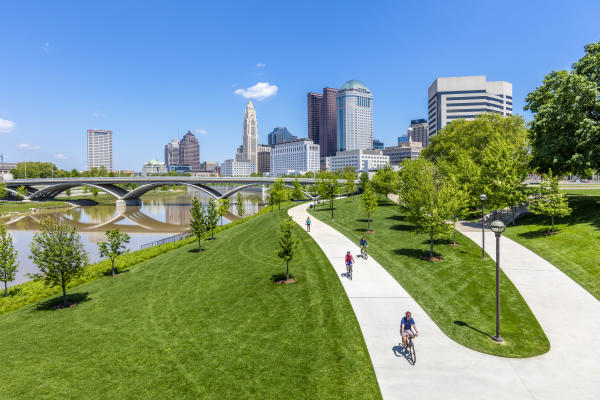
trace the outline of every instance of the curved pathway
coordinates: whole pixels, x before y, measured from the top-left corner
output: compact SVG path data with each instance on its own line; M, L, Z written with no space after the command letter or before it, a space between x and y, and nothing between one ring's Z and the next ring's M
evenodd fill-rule
M553 347L548 354L528 359L512 359L496 357L470 350L448 338L390 274L372 258L365 261L355 255L360 254L358 246L336 230L313 217L310 234L328 258L338 275L351 303L364 337L384 399L398 399L410 396L420 399L595 399L600 398L600 381L596 369L600 362L600 342L596 337L600 332L600 303L582 290L569 286L574 293L560 291L559 296L576 296L572 301L585 303L583 317L576 320L571 328L573 336L566 345L562 340L554 344L555 335L548 335ZM416 340L417 362L413 367L400 353L400 320L405 310L412 310L421 334ZM347 250L352 250L356 260L352 282L340 275L345 271L343 258ZM289 209L289 215L303 228L307 215L308 203ZM538 307L532 306L533 310L546 332L554 332L546 323L551 319L537 315ZM568 331L558 321L560 314L553 311L552 322L562 332ZM526 301L537 301L522 290ZM520 288L519 282L512 281ZM539 268L532 266L534 272Z

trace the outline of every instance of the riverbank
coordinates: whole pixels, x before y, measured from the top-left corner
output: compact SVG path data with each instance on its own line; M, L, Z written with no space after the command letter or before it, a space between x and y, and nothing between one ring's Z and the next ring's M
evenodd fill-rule
M55 209L68 208L73 206L67 202L61 201L52 201L34 202L12 201L6 201L0 200L0 217L10 215L24 214L34 212L39 209Z

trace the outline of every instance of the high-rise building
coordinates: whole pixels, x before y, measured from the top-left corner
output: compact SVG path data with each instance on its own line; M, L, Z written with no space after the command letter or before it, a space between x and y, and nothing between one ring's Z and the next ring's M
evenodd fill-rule
M373 99L371 91L361 81L355 80L351 80L344 83L337 94L337 150L342 151L368 149L372 149L373 143L373 120L372 115Z
M309 92L307 95L307 102L308 130L307 137L312 140L316 144L320 144L319 129L319 122L321 102L323 96L318 93Z
M486 76L465 76L463 77L451 77L437 78L428 89L428 104L429 136L434 135L452 121L460 118L471 120L478 114L489 112L498 113L504 116L512 115L512 84L504 81L486 81Z
M108 172L113 171L113 150L112 131L104 130L87 130L87 141L88 169L95 168L105 167Z
M180 165L180 153L179 155L180 139L174 139L165 146L165 152L164 161L167 168L172 165Z
M299 139L296 136L292 135L286 127L276 127L273 131L268 134L268 145L272 146L289 141L295 140Z
M188 165L191 167L191 171L200 171L200 153L199 144L197 138L188 130L180 142L179 147L180 161L180 165Z
M257 161L258 143L257 122L256 113L252 102L248 101L245 111L244 116L243 151L246 159L252 162L256 165Z
M312 172L317 173L320 169L320 152L319 145L314 143L307 138L297 140L276 145L271 149L271 155L270 172L272 176L280 176L284 174L303 174L307 172Z
M391 146L387 147L383 150L383 154L389 156L390 163L393 165L397 165L401 163L405 158L414 159L420 156L421 151L423 147L421 142L416 142L410 140L406 142L399 142L397 146Z
M270 173L270 160L271 146L265 145L259 145L258 150L257 160L258 160L257 167L257 171L259 174Z
M384 143L381 141L377 139L373 139L373 149L376 150L383 150L384 148Z
M422 147L425 147L429 145L429 127L427 121L424 119L418 119L414 120L411 120L411 124L407 131L407 138L411 141L418 142L422 143Z

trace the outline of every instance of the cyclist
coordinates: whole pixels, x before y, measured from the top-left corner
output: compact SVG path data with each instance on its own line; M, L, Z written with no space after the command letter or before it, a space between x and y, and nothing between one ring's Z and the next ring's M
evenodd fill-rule
M418 331L414 320L411 315L411 311L406 311L405 316L401 319L401 324L402 344L405 349L407 345L407 336L413 338L418 335ZM411 330L414 329L414 332Z
M311 222L310 217L307 217L306 222L307 232L310 232Z
M345 257L345 263L347 271L348 274L350 269L350 268L354 263L354 261L351 251L347 251L347 253Z
M359 245L360 245L361 250L361 254L363 258L364 258L367 252L368 243L365 237L361 237Z

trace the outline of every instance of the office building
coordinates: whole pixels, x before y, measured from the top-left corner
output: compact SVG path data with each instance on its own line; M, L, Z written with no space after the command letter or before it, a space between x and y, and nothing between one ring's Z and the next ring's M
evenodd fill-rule
M259 145L258 150L257 161L258 159L257 168L257 172L262 175L266 173L270 173L270 164L271 150L271 146L265 145Z
M373 143L373 120L372 115L373 99L371 91L361 81L355 80L351 80L344 83L337 94L337 150L342 151L368 149L372 149Z
M143 165L142 172L142 176L145 176L159 174L165 174L169 171L168 170L164 163L155 158L148 162Z
M292 135L286 127L276 127L273 131L268 134L268 146L274 146L277 144L299 139L296 136Z
M382 168L390 163L388 156L383 154L383 150L360 149L355 150L339 151L333 156L328 157L330 171L334 172L349 167L353 167L357 171L365 171Z
M228 177L246 177L256 172L256 164L248 160L244 161L236 161L232 159L224 161L221 166L221 176Z
M383 150L384 148L384 143L381 141L377 139L373 139L373 149L376 150Z
M167 168L168 172L175 172L178 174L184 174L191 173L191 166L187 165L169 165Z
M5 181L12 180L13 176L11 172L12 170L17 168L17 163L0 162L0 181Z
M179 165L189 165L192 172L193 171L200 171L200 150L198 141L194 134L192 134L188 129L188 131L181 140L179 145L179 149L180 159Z
M398 139L398 144L403 143L405 143L409 141L409 140L408 136L399 136Z
M307 105L308 127L307 137L311 140L316 144L320 144L319 137L319 128L320 110L322 98L323 97L320 93L309 92L307 95Z
M323 94L314 93L312 92L307 94L308 119L308 138L314 141L312 142L320 145L321 157L334 155L337 150L337 97L338 89L327 87L323 89Z
M166 145L165 144L165 149L164 162L167 167L174 165L180 165L180 152L179 154L180 140L178 139L174 139Z
M314 143L307 138L297 140L276 145L271 149L271 155L270 172L271 176L280 176L286 174L303 174L307 172L318 172L320 169L320 152L319 145Z
M112 131L104 130L87 130L87 163L88 169L104 167L107 171L112 172L113 170L113 148Z
M243 126L244 130L243 135L243 151L245 159L251 161L256 165L257 161L258 143L257 122L256 113L252 101L248 101L245 109Z
M408 140L410 141L404 142L399 142L397 146L393 146L387 147L383 150L383 154L389 157L390 162L392 165L396 165L401 164L403 160L407 158L414 159L420 156L421 151L423 147L421 142L417 142Z
M205 161L200 164L200 171L209 172L216 172L218 168L218 162L214 161Z
M489 112L497 113L504 116L512 115L512 84L504 81L486 81L486 76L466 76L464 77L453 77L437 78L428 89L428 104L429 136L434 135L452 121L460 118L471 120L478 114Z
M425 147L429 145L429 127L427 121L424 119L417 119L415 120L411 120L411 124L407 130L407 136L409 139L409 141L418 142L422 143L422 147Z

